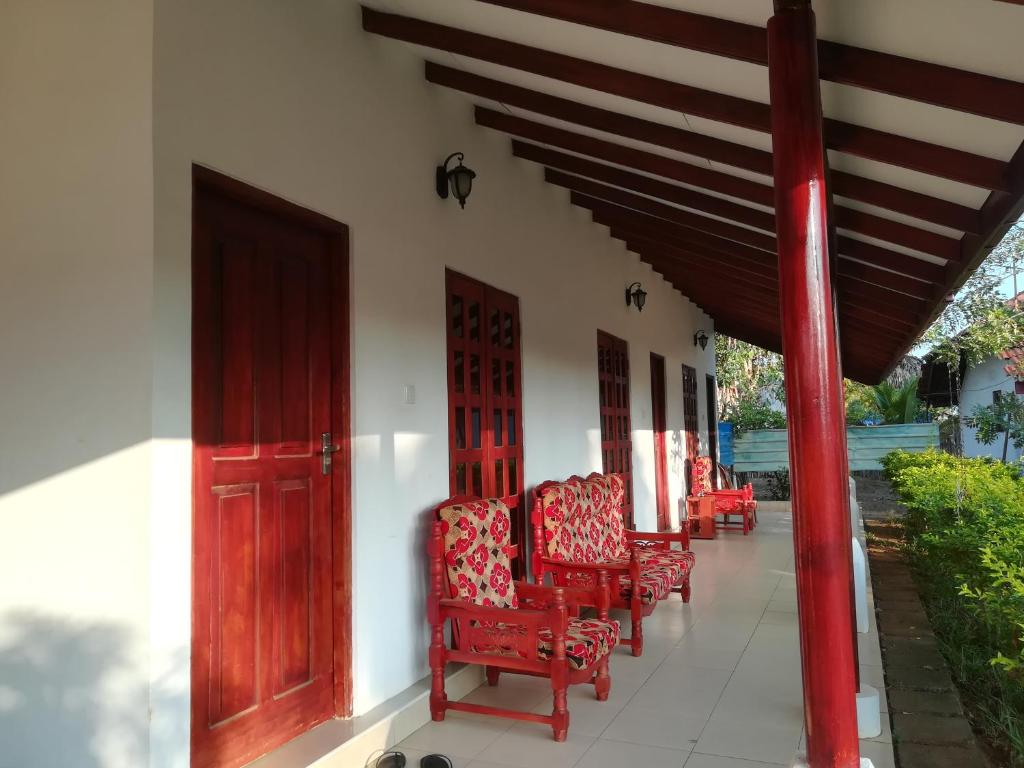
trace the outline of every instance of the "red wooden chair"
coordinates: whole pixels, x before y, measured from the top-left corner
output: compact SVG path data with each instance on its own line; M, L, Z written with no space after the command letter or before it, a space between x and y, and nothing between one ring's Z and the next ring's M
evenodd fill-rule
M697 497L710 496L714 498L716 515L722 515L723 521L719 527L728 528L739 527L746 536L756 526L756 515L757 503L754 498L752 485L748 483L742 489L727 489L714 490L711 481L711 472L717 470L716 463L708 456L699 456L693 462L691 480L691 495ZM730 517L734 515L740 516L739 522L731 522Z
M428 599L428 618L432 632L429 657L432 674L430 705L433 721L443 720L448 709L551 724L556 742L566 740L568 729L567 689L570 684L593 683L598 700L605 701L610 693L609 655L619 641L619 625L608 619L609 591L607 574L599 574L591 588L550 588L511 580L511 560L517 553L509 540L510 518L508 508L500 501L453 497L436 508L437 520L433 524L429 544L431 587ZM448 662L485 665L489 685L497 686L502 671L550 678L554 702L551 716L446 699L444 671ZM597 619L578 619L580 605L597 607ZM444 644L444 625L451 620L452 648Z
M593 473L586 481L576 475L563 483L548 481L534 488L532 516L534 543L532 560L534 579L538 584L543 583L545 573L551 573L555 586L594 585L597 574L607 574L610 582L611 607L630 610L632 635L619 641L631 646L633 656L641 656L643 648L642 619L653 612L658 602L677 591L686 603L690 598L690 574L694 562L687 533L642 533L624 529L622 512L623 486L621 476ZM682 551L670 549L673 543L680 543Z

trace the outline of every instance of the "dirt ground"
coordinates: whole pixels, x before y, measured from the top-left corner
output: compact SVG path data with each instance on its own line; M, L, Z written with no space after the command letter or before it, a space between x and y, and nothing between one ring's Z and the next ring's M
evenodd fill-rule
M887 479L870 477L855 477L857 488L857 498L864 516L869 518L884 519L894 515L902 515L902 508L897 500Z

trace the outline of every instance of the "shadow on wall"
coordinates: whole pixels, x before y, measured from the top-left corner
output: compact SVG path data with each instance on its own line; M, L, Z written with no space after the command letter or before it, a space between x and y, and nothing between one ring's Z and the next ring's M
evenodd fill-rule
M131 640L127 632L115 624L64 620L29 611L15 611L2 616L3 633L0 648L0 768L107 768L111 766L141 766L147 762L148 691L138 686L139 674L129 658Z

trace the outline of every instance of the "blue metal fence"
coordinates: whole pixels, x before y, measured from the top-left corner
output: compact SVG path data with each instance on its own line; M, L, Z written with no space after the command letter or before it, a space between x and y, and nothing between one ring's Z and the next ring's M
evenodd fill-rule
M882 469L878 459L894 450L901 449L912 452L922 452L929 448L939 448L938 424L906 424L847 428L847 441L850 467L851 471ZM734 441L734 467L737 472L769 472L788 468L789 462L787 430L759 430L740 434Z

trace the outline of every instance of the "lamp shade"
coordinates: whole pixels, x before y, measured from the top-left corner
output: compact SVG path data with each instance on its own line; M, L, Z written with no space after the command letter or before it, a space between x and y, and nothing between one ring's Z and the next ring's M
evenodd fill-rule
M638 286L634 292L634 301L639 312L642 312L646 302L647 292Z
M461 163L449 172L449 176L452 192L458 201L461 207L465 208L465 201L471 193L473 181L476 175L474 171Z

